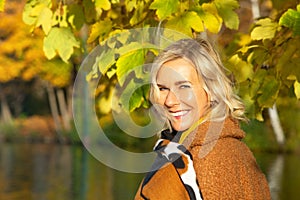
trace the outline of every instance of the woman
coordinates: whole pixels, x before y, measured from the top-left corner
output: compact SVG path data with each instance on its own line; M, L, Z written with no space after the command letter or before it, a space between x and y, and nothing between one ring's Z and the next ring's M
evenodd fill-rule
M161 137L154 149L158 154L151 171L145 177L136 195L135 199L242 199L270 199L270 193L265 176L260 170L253 155L246 145L241 141L246 135L238 126L238 120L246 120L244 116L244 106L238 97L234 94L229 80L224 73L224 68L217 53L208 42L204 40L182 39L170 45L158 56L153 65L152 75L151 100L161 115L167 118L167 129L161 132Z

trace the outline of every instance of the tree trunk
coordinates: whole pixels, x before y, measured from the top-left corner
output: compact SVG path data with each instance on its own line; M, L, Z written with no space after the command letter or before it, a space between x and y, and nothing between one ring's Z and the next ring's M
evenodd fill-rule
M62 128L58 111L56 99L55 95L54 88L48 83L46 87L47 88L48 96L49 103L51 112L53 118L56 131L58 135L58 139L61 139L61 136Z
M253 20L255 20L259 18L260 16L260 10L258 2L258 0L251 0L251 4L252 14Z
M70 118L68 110L68 108L64 92L62 89L57 89L56 94L57 94L58 102L63 123L64 127L64 128L66 131L70 131L71 129L70 122Z
M282 147L283 147L285 143L285 137L280 121L278 113L276 103L275 105L274 103L273 108L269 108L268 110L271 123L277 141L281 148Z
M0 87L0 94L1 110L1 118L5 124L11 124L12 122L12 116L8 103L7 104L7 99L5 95L2 90L1 85Z

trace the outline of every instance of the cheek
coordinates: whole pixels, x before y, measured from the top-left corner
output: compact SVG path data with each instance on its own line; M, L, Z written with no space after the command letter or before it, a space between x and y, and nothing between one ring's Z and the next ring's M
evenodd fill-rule
M192 90L186 90L181 92L180 91L179 96L180 100L185 103L191 105L196 105L197 103L197 97L194 91Z
M208 96L206 92L205 93L204 89L203 89L199 91L197 95L197 103L200 109L201 109L205 108L208 104Z
M157 96L156 97L156 101L155 101L157 104L164 105L166 98L167 94L164 93L166 92L159 92Z
M180 97L181 100L190 105L195 106L197 105L197 108L202 109L205 107L206 107L208 100L207 101L207 96L206 92L202 89L198 90L192 91L186 91L186 92L181 94Z

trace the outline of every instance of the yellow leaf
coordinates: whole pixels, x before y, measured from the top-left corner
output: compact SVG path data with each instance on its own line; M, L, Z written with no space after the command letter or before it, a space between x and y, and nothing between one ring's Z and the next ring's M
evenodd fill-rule
M106 10L106 11L111 9L111 4L109 0L95 0L95 4L96 8L100 8L101 9Z
M218 14L217 10L214 4L210 3L206 3L202 4L202 9L198 10L198 14L201 18L203 21L204 25L210 32L214 33L218 33L220 30L222 26L222 19Z
M52 26L52 15L53 15L51 10L47 7L44 7L42 11L41 11L37 20L36 27L42 26L42 28L45 34L47 35L49 32Z
M192 29L196 31L196 32L200 32L204 31L204 29L201 18L198 16L196 12L192 11L190 11L178 16L173 17L166 23L165 27L168 28L176 30L185 34L191 37L192 37Z
M300 99L300 83L297 81L295 81L294 84L294 91L297 98L298 99Z
M102 41L105 39L105 38L110 32L112 28L112 21L109 19L105 19L92 25L91 32L87 41L88 43L92 43L94 41L99 37L99 40Z
M274 22L272 22L272 20L268 18L264 18L266 19L260 19L256 24L257 26L252 30L251 35L251 39L255 40L272 39L274 36L278 27L278 24Z

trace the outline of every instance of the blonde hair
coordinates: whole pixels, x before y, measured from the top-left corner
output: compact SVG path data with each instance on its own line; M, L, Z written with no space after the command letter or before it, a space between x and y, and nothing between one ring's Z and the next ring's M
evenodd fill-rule
M228 78L225 73L225 69L218 54L214 49L210 43L203 39L182 39L173 43L161 52L155 60L152 67L151 76L151 81L150 100L155 104L159 96L159 91L156 80L157 74L163 64L169 61L181 58L191 62L195 67L199 77L203 80L203 87L209 98L210 103L209 108L210 115L210 120L223 120L229 116L235 119L242 120L246 120L244 114L245 110L244 105L238 96L234 94L231 81Z

